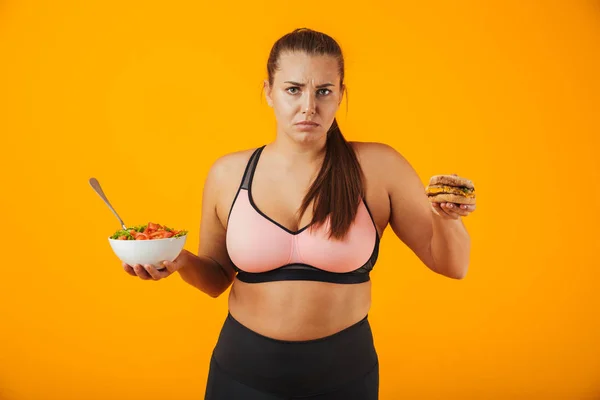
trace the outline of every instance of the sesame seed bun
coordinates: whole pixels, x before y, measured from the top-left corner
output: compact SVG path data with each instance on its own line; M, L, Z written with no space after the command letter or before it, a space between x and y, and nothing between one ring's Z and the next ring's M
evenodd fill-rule
M450 175L438 175L432 176L429 182L429 186L438 185L445 185L457 187L465 187L470 189L474 189L473 182L467 179L460 177L454 173Z

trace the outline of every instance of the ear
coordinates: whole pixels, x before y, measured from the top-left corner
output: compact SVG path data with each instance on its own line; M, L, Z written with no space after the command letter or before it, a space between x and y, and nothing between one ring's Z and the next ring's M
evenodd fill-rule
M268 80L265 79L263 83L263 88L265 92L265 96L269 107L273 107L273 101L271 95L272 89L269 84Z

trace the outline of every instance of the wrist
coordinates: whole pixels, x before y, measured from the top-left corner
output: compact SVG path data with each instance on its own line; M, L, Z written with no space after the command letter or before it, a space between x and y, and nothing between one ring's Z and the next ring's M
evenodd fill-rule
M184 248L173 262L177 267L177 271L182 269L186 266L190 264L191 261L194 256L194 254L189 251L185 249Z

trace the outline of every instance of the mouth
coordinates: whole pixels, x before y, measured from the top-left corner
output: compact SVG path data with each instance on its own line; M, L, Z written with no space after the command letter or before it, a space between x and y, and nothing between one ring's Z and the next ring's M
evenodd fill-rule
M297 123L296 124L296 125L305 126L316 126L320 125L312 121L302 121Z

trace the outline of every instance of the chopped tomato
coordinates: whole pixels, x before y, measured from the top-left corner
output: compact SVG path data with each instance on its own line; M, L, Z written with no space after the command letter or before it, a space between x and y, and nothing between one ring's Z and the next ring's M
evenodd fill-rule
M149 236L147 234L138 232L135 236L134 236L136 240L148 240L149 238Z
M149 234L149 237L152 239L163 238L170 237L166 235L171 233L170 232L162 231L157 231Z

